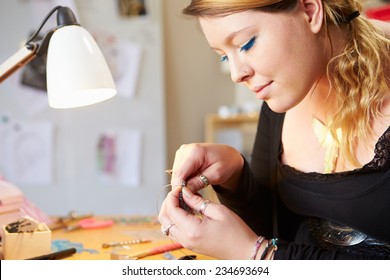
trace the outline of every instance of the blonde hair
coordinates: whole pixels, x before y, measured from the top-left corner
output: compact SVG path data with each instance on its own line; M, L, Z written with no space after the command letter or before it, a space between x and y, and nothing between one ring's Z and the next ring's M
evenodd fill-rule
M327 32L330 25L347 28L347 42L342 53L335 56L331 59L326 70L331 86L331 90L335 95L336 113L327 119L327 125L335 140L339 142L340 150L349 163L357 167L361 166L356 157L355 152L358 141L369 141L374 135L372 128L373 120L381 116L382 106L389 88L390 80L389 74L390 60L390 41L384 37L374 25L363 17L359 16L349 22L348 17L357 11L362 12L361 0L323 0L324 24ZM298 0L194 0L182 11L186 15L200 17L216 17L248 10L255 10L280 13L290 11L296 7ZM342 129L341 140L337 136L336 131Z

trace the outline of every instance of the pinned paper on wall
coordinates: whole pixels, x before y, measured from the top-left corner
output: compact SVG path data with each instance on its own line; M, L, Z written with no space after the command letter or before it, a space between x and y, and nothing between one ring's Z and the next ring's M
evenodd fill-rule
M137 188L140 184L141 162L141 152L142 148L141 141L141 135L140 131L125 129L117 129L106 132L100 134L97 144L97 164L99 181L104 184L118 184L125 187Z
M53 180L53 124L49 122L13 121L3 116L0 122L0 154L1 152L0 163L1 173L10 181L15 183L38 184L50 184Z
M143 51L141 45L131 42L119 39L119 38L113 35L106 34L103 32L94 32L93 35L103 54L111 71L119 95L126 98L132 98L136 93Z
M118 45L120 55L119 57L122 62L123 67L121 72L116 78L116 83L118 94L126 98L132 98L136 94L139 76L142 57L142 47L135 43L128 42L122 41Z

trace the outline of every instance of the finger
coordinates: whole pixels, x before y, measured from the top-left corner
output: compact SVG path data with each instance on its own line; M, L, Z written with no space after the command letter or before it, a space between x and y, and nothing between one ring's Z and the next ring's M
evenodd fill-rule
M218 214L219 213L215 209L217 205L213 203L212 203L208 200L203 199L203 198L192 193L189 189L190 188L183 188L183 196L185 200L186 203L192 208L203 215L213 219L214 218L213 216Z
M162 234L176 240L175 236L180 236L180 230L177 226L173 216L177 216L170 213L180 212L185 212L179 206L178 199L178 195L180 191L179 187L171 190L167 196L163 203L163 205L158 217L158 219L161 225L161 230ZM172 233L176 231L176 234Z
M205 175L209 173L206 169L203 173L189 179L188 180L186 186L187 187L194 193L195 193L202 189L208 187L206 186L210 185L210 182L207 175Z
M170 221L172 219L171 215L176 213L174 212L180 212L184 211L184 212L189 214L193 214L192 208L187 205L184 200L182 192L182 188L174 188L167 196L167 197L164 202L165 210L164 214L169 217Z
M175 224L176 223L171 222L168 224L164 224L166 225L162 224L161 227L161 231L163 235L168 236L170 235L170 232L173 226L174 228Z
M176 186L182 179L186 181L192 178L198 176L199 172L208 167L204 153L205 153L203 146L199 144L186 144L188 145L183 145L176 151L175 158L172 170L172 174L171 183ZM197 182L194 179L195 185L193 186L200 190L203 184L201 180Z
M201 222L201 220L199 217L189 213L181 208L178 202L177 194L181 191L177 189L171 192L173 193L166 199L166 213L168 220L176 224L170 228L169 232L169 236L174 239L178 242L182 244L186 240L186 236L188 236L188 230L196 228Z
M175 224L175 225L170 228L169 233L169 237L174 240L180 243L180 237L183 236L182 230L181 230L180 226L179 226Z
M161 224L165 225L170 223L171 222L171 218L169 216L167 209L171 207L179 207L178 202L179 204L179 202L178 198L180 189L176 188L170 191L163 202L158 215L158 219L160 223Z

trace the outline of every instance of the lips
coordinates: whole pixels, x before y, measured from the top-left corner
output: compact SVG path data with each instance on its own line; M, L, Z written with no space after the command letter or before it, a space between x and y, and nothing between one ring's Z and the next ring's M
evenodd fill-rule
M266 99L267 95L269 91L269 88L272 83L272 81L268 83L257 87L252 88L252 91L256 94L257 98L262 99Z

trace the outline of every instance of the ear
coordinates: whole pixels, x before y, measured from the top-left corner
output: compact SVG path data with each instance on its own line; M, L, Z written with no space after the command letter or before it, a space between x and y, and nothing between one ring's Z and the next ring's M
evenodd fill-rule
M318 33L321 29L323 24L323 19L324 15L323 10L323 5L322 0L300 0L303 11L304 12L308 22L310 24L310 28L314 33Z

